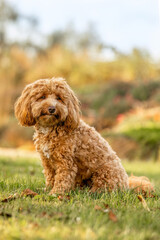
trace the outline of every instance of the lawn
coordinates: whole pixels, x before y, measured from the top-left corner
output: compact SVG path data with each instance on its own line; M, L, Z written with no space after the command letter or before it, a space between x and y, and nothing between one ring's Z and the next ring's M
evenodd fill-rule
M63 239L67 240L76 239L117 239L124 239L128 240L133 239L153 239L157 240L160 239L160 163L147 162L122 162L129 174L133 173L138 176L143 175L149 177L156 188L156 194L154 198L149 198L145 199L150 211L145 209L135 193L131 191L99 194L90 194L88 190L77 190L71 193L67 196L50 196L44 190L45 184L40 160L36 159L0 157L0 170L1 168L0 178L0 239L5 240L12 239L16 240L20 239L24 240L29 239L39 240L46 239ZM19 197L7 202L2 202L2 200L11 195L17 193L21 194L26 187L38 193L38 195L32 198L27 196Z

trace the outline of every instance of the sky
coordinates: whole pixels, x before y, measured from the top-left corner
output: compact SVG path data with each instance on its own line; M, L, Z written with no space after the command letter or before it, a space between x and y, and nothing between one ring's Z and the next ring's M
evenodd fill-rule
M160 0L44 0L7 0L10 2L22 13L28 15L33 15L38 19L39 23L37 27L37 30L44 34L48 34L56 30L65 29L68 24L72 22L76 31L83 31L87 29L89 23L94 24L96 31L104 43L112 45L116 47L121 51L125 52L129 52L133 47L137 47L147 49L155 59L160 59ZM17 33L13 33L12 38L13 36Z

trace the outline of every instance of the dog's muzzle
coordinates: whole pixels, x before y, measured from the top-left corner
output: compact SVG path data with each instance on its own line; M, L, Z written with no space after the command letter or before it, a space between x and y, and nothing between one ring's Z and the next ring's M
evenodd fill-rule
M49 113L52 114L55 112L55 107L54 106L50 106L48 109Z

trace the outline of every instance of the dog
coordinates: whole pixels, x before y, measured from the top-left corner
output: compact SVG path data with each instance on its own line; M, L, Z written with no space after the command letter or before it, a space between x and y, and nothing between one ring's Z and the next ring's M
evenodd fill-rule
M80 187L88 186L92 192L101 191L113 191L119 189L128 189L128 177L126 172L121 163L121 161L105 139L92 127L86 124L80 117L80 103L76 96L65 80L62 78L53 78L51 79L41 79L27 85L19 98L15 104L15 115L19 122L23 126L34 126L35 130L34 136L33 138L36 149L40 155L44 169L44 173L46 180L46 186L51 188L50 194L68 192L79 186Z

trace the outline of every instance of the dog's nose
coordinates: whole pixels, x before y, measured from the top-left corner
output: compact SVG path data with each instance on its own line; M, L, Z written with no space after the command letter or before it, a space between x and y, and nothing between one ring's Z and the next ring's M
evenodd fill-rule
M48 109L49 113L54 113L55 111L55 107L54 106L50 106Z

